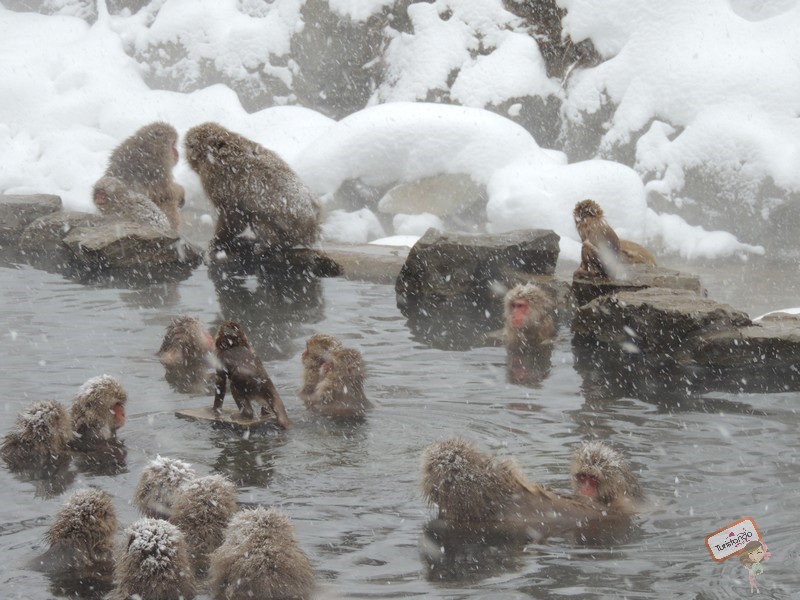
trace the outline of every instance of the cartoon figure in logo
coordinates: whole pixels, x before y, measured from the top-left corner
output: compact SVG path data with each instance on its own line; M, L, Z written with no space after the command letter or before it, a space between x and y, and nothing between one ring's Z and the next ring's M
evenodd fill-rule
M771 554L768 550L766 543L758 541L752 541L747 543L742 551L739 555L739 559L743 566L748 570L751 593L760 593L756 581L756 577L762 574L764 570L762 563L770 559Z

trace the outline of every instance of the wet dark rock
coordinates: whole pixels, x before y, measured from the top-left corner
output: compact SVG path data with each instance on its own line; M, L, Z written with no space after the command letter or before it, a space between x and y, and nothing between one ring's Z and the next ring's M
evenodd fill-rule
M618 265L625 275L613 279L595 278L573 278L572 288L576 303L580 306L586 304L599 297L623 291L633 291L650 288L666 288L680 290L687 290L697 294L706 295L697 275L682 273L676 270L658 266L653 266L641 264Z
M235 248L230 243L224 252L210 247L205 259L210 268L218 269L237 276L256 275L327 277L335 277L343 274L343 267L336 260L320 250L301 247L278 250L250 240L237 240Z
M478 235L447 233L431 228L412 248L395 284L398 306L405 315L417 312L434 315L443 310L491 312L496 311L494 290L498 285L507 287L522 275L550 275L554 273L559 250L559 236L550 230L522 230L501 234L482 234Z
M795 390L800 388L800 316L785 314L770 316L749 326L719 331L696 336L684 354L702 368L703 376L708 382L707 387L737 391L741 390L774 391Z
M598 298L578 309L572 323L576 349L576 363L590 364L618 387L640 393L678 387L694 391L724 390L741 391L780 391L800 388L800 318L792 315L778 315L753 323L745 313L687 290L656 288L619 292Z
M62 205L61 198L55 195L40 194L32 195L0 195L0 247L12 246L16 244L26 227L38 218L60 210Z
M149 225L125 221L106 221L105 223L91 227L82 227L74 228L63 238L63 242L72 252L78 265L92 272L113 269L138 271L142 272L154 267L185 266L190 270L202 263L202 255L198 250L181 239L178 233L159 230Z
M691 337L712 332L749 325L751 321L746 314L689 290L653 287L634 291L623 291L600 297L581 307L577 310L572 327L575 334L603 343L626 344L634 351L649 352L674 352L685 347Z

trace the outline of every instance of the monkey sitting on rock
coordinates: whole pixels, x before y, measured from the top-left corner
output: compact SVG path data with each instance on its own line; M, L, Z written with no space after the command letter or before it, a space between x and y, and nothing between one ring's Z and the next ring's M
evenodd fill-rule
M225 321L220 324L214 340L218 365L216 373L215 395L213 407L214 412L221 413L228 382L230 381L231 394L240 412L240 416L245 419L254 419L253 401L261 406L261 416L268 415L271 411L275 414L278 424L285 429L291 427L291 423L286 413L282 399L248 339L243 327L234 321Z
M174 127L164 122L154 122L141 128L118 145L112 152L104 175L94 187L93 200L104 214L114 214L138 221L146 220L164 225L160 215L152 213L152 207L141 198L149 199L166 218L171 229L177 229L181 222L180 209L184 204L184 189L173 179L173 169L179 158L177 146L178 134Z
M298 246L309 246L317 240L320 226L321 210L319 201L278 154L245 137L214 123L206 123L192 128L187 133L185 140L186 153L189 164L198 174L205 192L218 214L214 236L210 245L211 254L232 254L252 252L258 247L262 251L275 252Z
M655 258L648 250L632 241L620 240L615 232L605 219L603 210L595 201L588 199L577 203L573 211L573 215L577 230L582 241L581 260L579 267L574 273L574 277L585 278L608 278L613 277L621 264L639 264L656 265Z

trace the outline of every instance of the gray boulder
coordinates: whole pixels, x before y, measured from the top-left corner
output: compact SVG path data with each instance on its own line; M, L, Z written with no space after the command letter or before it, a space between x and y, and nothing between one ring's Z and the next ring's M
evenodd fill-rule
M0 195L0 245L5 249L14 246L27 226L38 218L60 210L62 205L61 198L54 195L36 194L34 195Z
M750 325L751 321L746 314L727 305L719 303L690 290L652 287L633 291L624 291L602 296L580 307L576 312L572 325L573 333L578 336L605 344L625 345L631 352L674 352L685 349L687 343L693 336Z
M184 278L203 261L201 251L182 239L177 232L157 229L150 225L118 220L94 214L71 212L58 212L35 220L22 233L19 243L19 253L35 266L82 278L100 278L107 277L151 280Z
M699 294L705 294L699 279L696 275L682 273L676 270L663 267L640 264L626 264L617 266L623 275L612 279L598 278L586 278L574 277L572 287L576 303L580 306L586 304L599 297L623 291L634 291L649 288L666 288L680 290L686 290Z
M705 391L720 389L738 391L781 391L800 388L800 317L786 314L771 316L755 323L743 312L687 290L658 288L619 292L595 299L577 310L572 323L576 350L576 368L587 377L602 378L606 385L613 385L628 393L640 394L648 389L661 393L677 388Z
M39 218L32 222L21 234L18 244L18 250L22 258L35 267L50 271L60 272L71 268L74 258L72 251L63 243L63 239L75 228L89 228L98 226L106 222L106 218L101 215L79 212L64 212L58 211Z
M445 233L432 228L412 247L395 284L398 305L404 313L417 312L435 315L442 310L495 312L496 286L510 287L523 275L550 275L554 273L559 250L559 236L550 230L522 230L501 234L467 234Z

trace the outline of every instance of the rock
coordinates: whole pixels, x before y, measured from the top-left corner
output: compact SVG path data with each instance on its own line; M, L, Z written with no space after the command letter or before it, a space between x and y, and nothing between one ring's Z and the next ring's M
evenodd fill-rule
M201 252L181 239L177 232L166 232L148 225L125 221L108 221L92 227L75 227L63 238L63 242L71 251L82 270L95 273L110 270L123 270L143 274L151 270L166 267L185 267L191 270L202 262Z
M702 296L691 290L652 287L633 291L623 291L600 297L578 308L572 323L573 333L577 336L604 344L614 344L626 347L629 352L662 353L673 353L685 348L690 337L703 334L750 325L751 321L746 314L733 308Z
M649 288L644 290L620 292L598 298L578 309L571 325L575 334L576 369L587 378L598 372L606 385L641 396L651 392L657 396L678 388L698 392L721 390L753 392L800 390L800 315L776 314L754 323L742 312L687 290Z
M697 276L658 266L653 266L642 264L618 265L625 272L625 277L612 279L594 278L573 278L573 292L576 303L580 306L584 305L601 296L621 291L634 291L653 287L686 290L699 294L706 295Z
M63 243L63 239L75 228L86 228L95 227L107 221L103 215L78 212L64 212L58 211L39 218L26 227L19 239L18 248L21 255L30 264L38 268L50 271L63 272L71 267L74 255L70 249Z
M680 358L690 360L701 369L706 388L739 391L780 391L800 389L800 316L785 314L771 316L751 325L739 328L722 330L694 337Z
M492 290L497 284L509 281L513 272L553 275L558 254L559 235L547 230L523 230L494 235L488 234L475 235L445 233L430 228L412 248L395 284L398 305L402 311L420 311L435 315L440 309L473 310L492 310L494 297Z
M185 278L202 260L200 251L182 239L177 232L167 232L148 225L114 219L95 214L72 212L57 212L36 219L23 231L19 241L19 252L31 265L81 279L93 279L106 277L135 280L141 277L145 280Z
M60 196L41 194L33 195L0 195L0 245L5 248L16 244L26 227L38 218L60 210L62 204Z

